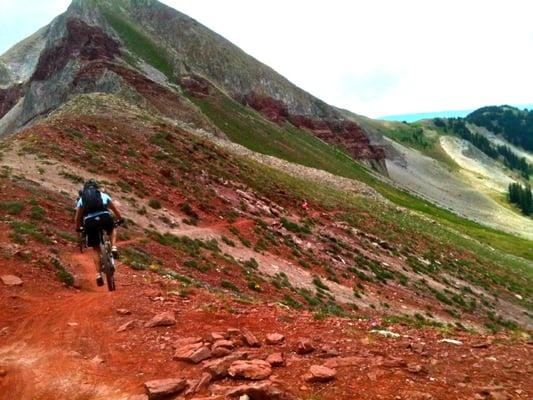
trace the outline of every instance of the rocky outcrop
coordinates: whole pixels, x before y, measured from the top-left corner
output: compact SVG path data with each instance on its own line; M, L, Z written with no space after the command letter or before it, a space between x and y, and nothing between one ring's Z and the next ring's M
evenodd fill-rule
M19 100L24 94L24 90L22 85L15 85L6 89L0 89L0 119L12 109Z
M283 102L267 96L263 96L255 92L251 92L243 96L237 96L237 100L243 104L249 106L262 114L271 121L278 123L282 123L289 122L295 126L309 131L316 136L328 143L343 148L356 159L373 160L380 162L386 157L383 148L376 146L370 144L370 140L363 128L353 121L344 118L339 116L336 118L322 118L306 115L292 114Z
M54 74L62 70L66 66L70 59L75 57L78 61L111 60L120 55L119 43L114 40L97 27L87 25L86 23L78 19L68 19L66 23L66 35L58 45L44 50L41 55L35 71L32 77L32 81L40 81L48 79Z

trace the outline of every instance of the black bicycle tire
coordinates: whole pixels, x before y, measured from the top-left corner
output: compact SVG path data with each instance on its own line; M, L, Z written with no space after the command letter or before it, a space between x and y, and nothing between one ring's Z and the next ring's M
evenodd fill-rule
M116 289L114 277L114 272L113 270L109 270L105 272L107 285L109 291L115 291Z

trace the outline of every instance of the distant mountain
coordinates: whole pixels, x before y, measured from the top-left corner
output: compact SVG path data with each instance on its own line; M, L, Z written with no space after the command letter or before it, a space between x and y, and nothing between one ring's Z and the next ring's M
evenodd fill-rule
M384 167L384 151L379 147L371 143L364 129L336 108L325 103L299 88L222 37L185 15L155 0L74 0L69 9L46 27L0 56L0 135L27 126L48 113L52 112L74 96L85 93L100 92L118 94L137 104L150 107L167 116L213 132L220 133L190 98L204 98L215 93L259 112L265 119L280 125L288 124L306 131L331 144L342 146L352 157Z
M496 134L500 134L511 143L524 149L529 151L533 151L533 111L524 110L514 107L505 105L503 106L491 106L481 108L469 114L466 118L467 122L483 127Z
M464 117L473 111L473 109L469 109L465 110L458 110L442 111L432 112L418 113L406 114L390 115L379 117L377 119L388 121L398 121L413 122L424 119L439 118L445 118Z
M453 110L441 111L418 113L399 114L383 116L376 118L380 120L391 121L397 121L414 122L425 119L440 118L457 118L455 117L464 118L469 114L475 111L475 109L465 109L461 110ZM518 105L513 106L520 109L529 109L533 108L533 104L521 104Z

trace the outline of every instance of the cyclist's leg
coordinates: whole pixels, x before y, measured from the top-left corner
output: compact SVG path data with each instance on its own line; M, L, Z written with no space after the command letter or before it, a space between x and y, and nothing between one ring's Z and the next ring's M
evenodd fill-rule
M96 272L98 275L101 271L101 250L100 246L95 246L97 247L93 247L94 252L93 257L94 262L96 270Z
M109 236L110 238L110 243L112 247L115 247L116 245L117 228L113 228Z

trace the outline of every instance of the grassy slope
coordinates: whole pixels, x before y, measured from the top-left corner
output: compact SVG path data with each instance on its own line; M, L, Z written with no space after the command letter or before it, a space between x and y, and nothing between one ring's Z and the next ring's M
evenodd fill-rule
M362 166L341 151L333 148L303 131L289 126L281 127L266 121L257 114L224 96L219 96L214 98L204 99L192 99L211 120L220 129L232 140L254 151L278 157L286 160L321 169L345 177L359 180L373 187L388 199L399 205L425 214L445 225L505 252L533 261L532 242L479 224L460 217L429 202L393 187L375 177Z
M154 67L167 76L172 81L174 76L173 66L165 55L165 51L155 44L151 39L141 32L132 24L110 8L104 8L102 12L110 26L117 32L125 46L129 50L138 57Z

